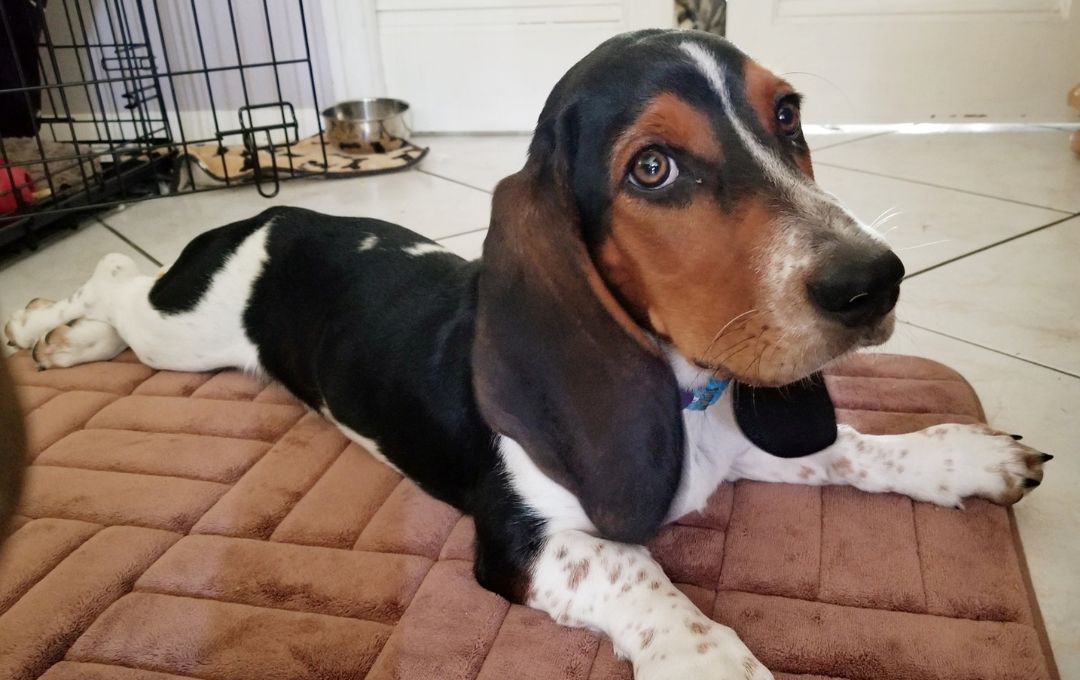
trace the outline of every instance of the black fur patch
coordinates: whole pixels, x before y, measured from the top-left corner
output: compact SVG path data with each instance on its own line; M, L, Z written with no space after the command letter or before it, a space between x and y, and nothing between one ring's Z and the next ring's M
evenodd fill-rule
M184 313L194 309L210 287L215 275L246 238L287 209L274 207L264 211L254 217L200 234L185 247L177 261L153 286L149 295L150 304L164 315Z
M543 546L545 521L529 511L510 487L501 461L489 473L481 484L474 510L477 541L474 568L475 576L480 584L516 603L524 604L530 584L529 575L532 564Z
M733 387L733 408L739 427L755 446L777 457L792 458L813 454L833 444L837 437L837 424L834 406L821 374L817 373L802 381L778 388L761 388L736 383Z

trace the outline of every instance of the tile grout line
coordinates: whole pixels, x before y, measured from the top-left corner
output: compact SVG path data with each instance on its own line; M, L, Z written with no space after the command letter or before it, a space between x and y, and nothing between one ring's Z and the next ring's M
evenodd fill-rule
M417 172L446 181L484 193L490 196L493 195L493 192L471 184L426 170L421 168L416 168Z
M936 330L913 322L898 319L899 323L957 341L969 345L1012 359L1016 360L1048 370L1072 378L1080 379L1080 375L1030 359L1013 354L970 340L941 331Z
M463 236L477 233L487 231L490 227L481 227L440 237L433 239L434 241L441 243L442 241Z
M163 264L134 242L100 218L94 217L93 219L114 235L158 267L164 266Z
M1080 216L1080 212L1063 217L1048 223L1041 225L990 244L988 244L917 271L904 277L904 282L918 276L935 270L945 266L1019 239L1067 222Z
M872 133L852 139L845 140L836 142L832 144L811 149L811 154L813 154L826 150L870 139L888 135L897 134L892 130L888 130L882 132Z
M1028 207L1046 210L1064 215L1074 216L1075 213L1058 208L1002 197L944 185L935 184L930 182L886 174L823 161L819 161L814 164L828 167L904 182L962 193L975 196L1011 203Z

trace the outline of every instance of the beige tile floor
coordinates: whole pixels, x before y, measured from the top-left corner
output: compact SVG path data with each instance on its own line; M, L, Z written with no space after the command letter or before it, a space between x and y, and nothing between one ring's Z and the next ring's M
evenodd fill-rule
M1044 126L983 133L923 132L934 128L911 126L900 132L869 131L815 136L811 141L819 181L868 222L890 208L899 212L882 227L910 271L898 309L901 322L888 350L928 356L956 367L976 386L993 425L1025 434L1027 443L1057 455L1040 490L1015 508L1035 584L1063 678L1080 678L1080 449L1080 171L1080 160L1067 151L1068 130ZM23 305L30 297L68 295L89 273L97 258L113 250L131 253L150 271L173 260L193 235L274 204L293 204L333 213L374 216L399 222L466 256L478 256L488 221L490 193L499 179L521 167L528 141L524 136L432 137L417 140L432 147L419 171L361 179L286 183L277 198L266 201L248 188L140 203L101 215L74 232L64 232L38 252L0 260L0 314Z

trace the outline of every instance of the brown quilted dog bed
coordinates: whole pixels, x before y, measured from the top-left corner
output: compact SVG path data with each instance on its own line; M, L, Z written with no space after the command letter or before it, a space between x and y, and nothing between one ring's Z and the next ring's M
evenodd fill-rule
M0 554L0 677L16 679L277 679L526 680L630 678L629 668L594 634L560 627L541 613L508 603L478 587L471 575L472 521L429 497L301 406L277 385L266 386L238 373L188 374L153 371L126 355L113 362L38 373L25 351L13 357L12 368L28 423L32 464L14 530ZM843 488L817 488L740 482L720 488L705 513L686 517L649 546L674 580L703 611L733 628L779 679L1038 680L1056 678L1009 511L975 499L961 512ZM955 372L926 360L886 355L856 357L832 372L828 382L843 419L867 432L900 432L943 422L974 422L984 417L974 392Z

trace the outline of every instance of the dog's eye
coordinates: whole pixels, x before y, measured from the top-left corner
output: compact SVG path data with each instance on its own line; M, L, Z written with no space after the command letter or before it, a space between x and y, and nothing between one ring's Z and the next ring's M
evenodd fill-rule
M776 118L779 130L783 135L791 137L797 135L800 129L800 112L798 107L793 103L789 101L782 101L777 107L776 114Z
M648 148L638 154L629 168L628 179L634 185L640 188L652 190L662 188L671 185L680 174L675 160L658 148Z

